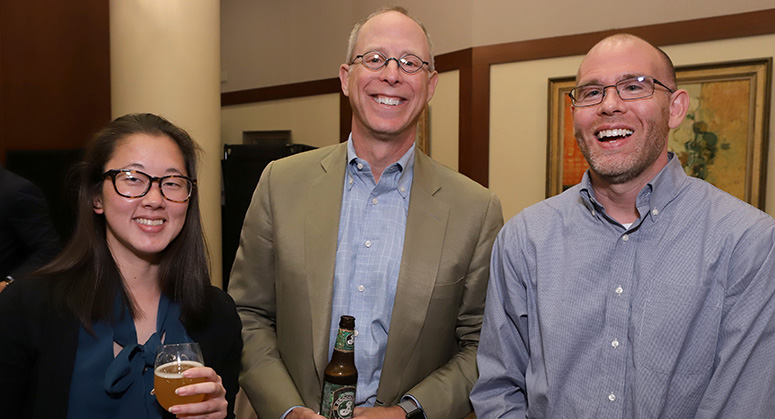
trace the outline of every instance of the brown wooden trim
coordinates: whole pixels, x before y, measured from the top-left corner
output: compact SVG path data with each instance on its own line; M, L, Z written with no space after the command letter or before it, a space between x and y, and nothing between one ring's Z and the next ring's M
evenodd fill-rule
M489 148L489 141L480 142L476 139L489 138L489 122L482 124L482 115L489 115L489 66L473 65L473 59L474 49L467 49L451 54L445 54L440 62L444 65L455 61L459 66L459 127L458 150L458 171L466 175L484 186L488 186ZM479 85L479 90L471 88Z
M473 48L469 48L448 53L437 55L435 58L435 63L436 71L443 72L461 69L461 68L472 65L472 54Z
M343 94L340 89L340 102L339 100L340 108L339 106L340 112L339 111L340 119L340 136L339 138L340 142L344 142L348 140L349 134L351 130L352 122L352 110L351 106L349 102L349 98Z
M709 41L769 34L775 33L775 9L684 21L650 25L531 40L485 46L475 48L474 64L496 64L585 54L594 44L607 36L617 33L626 32L643 38L655 45L661 46Z
M235 105L249 103L301 97L334 93L339 92L341 87L339 78L325 79L252 89L221 93L221 106Z
M462 173L486 187L489 182L489 120L490 98L490 65L472 65L467 69L464 80L463 72L461 68L460 83L461 98L460 109L460 122L458 171ZM463 113L464 102L463 91L468 102ZM471 83L465 87L464 83Z

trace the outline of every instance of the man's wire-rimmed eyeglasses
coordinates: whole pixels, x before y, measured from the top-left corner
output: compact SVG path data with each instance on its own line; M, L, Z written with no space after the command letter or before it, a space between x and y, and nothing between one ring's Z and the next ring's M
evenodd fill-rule
M404 55L399 58L392 57L388 57L384 54L378 51L370 51L360 55L358 55L354 58L352 63L355 63L356 60L361 59L362 64L369 69L376 71L381 69L387 65L389 61L394 60L402 71L408 74L414 74L420 71L424 65L430 66L428 62L424 61L419 57L413 54L408 54Z
M620 80L615 84L606 86L594 84L580 86L575 88L570 91L570 95L572 103L575 107L584 107L593 106L601 103L605 99L607 88L614 87L620 99L627 101L646 98L652 96L655 91L656 85L660 85L672 93L676 92L652 76L639 76Z
M122 169L113 169L105 172L102 177L110 177L112 181L115 191L120 195L127 198L137 198L145 196L151 188L154 182L158 183L160 188L161 194L164 198L170 201L180 203L185 202L190 198L197 181L182 175L171 175L159 177L152 176L138 170Z

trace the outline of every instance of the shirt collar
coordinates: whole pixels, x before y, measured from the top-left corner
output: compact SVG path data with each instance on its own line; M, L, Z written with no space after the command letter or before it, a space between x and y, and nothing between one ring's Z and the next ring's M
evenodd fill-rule
M415 142L412 145L399 160L386 168L384 174L388 174L391 167L395 167L400 172L400 176L397 183L397 189L403 198L407 198L409 193L410 188L413 175L413 169L415 162ZM358 157L355 150L352 137L352 133L349 134L347 145L348 177L358 175L358 171L353 171L351 167L360 163L369 168L369 163ZM350 188L353 182L348 182Z
M636 200L636 207L642 218L647 215L654 221L675 196L688 177L685 172L680 161L673 152L668 152L668 164L641 189ZM580 195L584 204L591 212L603 212L604 208L596 201L588 169L584 174L581 183Z
M680 161L673 152L668 152L668 164L642 189L637 198L636 205L641 214L648 212L652 220L655 221L659 213L677 196L680 189L689 177L685 172Z

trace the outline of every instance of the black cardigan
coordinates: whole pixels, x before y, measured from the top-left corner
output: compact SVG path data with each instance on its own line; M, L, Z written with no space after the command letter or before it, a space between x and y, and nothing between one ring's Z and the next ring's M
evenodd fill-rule
M21 279L8 286L0 295L0 419L41 418L66 418L69 395L69 388L77 350L79 323L72 315L62 313L54 309L52 295L54 289L52 280L42 279ZM241 325L233 300L223 291L214 287L211 302L211 313L203 328L196 330L187 330L188 335L200 344L206 364L219 374L227 391L228 417L233 418L234 401L239 388L238 379L242 346Z

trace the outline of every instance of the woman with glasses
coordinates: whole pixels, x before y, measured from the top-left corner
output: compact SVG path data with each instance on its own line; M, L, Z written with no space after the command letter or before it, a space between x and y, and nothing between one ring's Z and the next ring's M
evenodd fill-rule
M216 418L233 417L233 401L238 389L241 350L240 323L232 299L211 285L196 188L196 156L199 148L186 132L157 115L135 114L118 118L95 136L78 168L79 183L77 224L72 239L57 259L40 270L11 284L0 297L0 418L154 418L179 417ZM190 369L184 375L203 378L204 382L180 388L181 395L204 394L203 402L173 406L166 413L152 395L155 354L159 344L199 342L207 367Z

